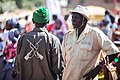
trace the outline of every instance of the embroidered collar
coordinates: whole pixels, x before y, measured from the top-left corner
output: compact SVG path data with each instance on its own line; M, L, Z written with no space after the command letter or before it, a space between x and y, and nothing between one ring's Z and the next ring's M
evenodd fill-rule
M46 28L45 27L41 28L36 27L31 31L35 32L33 31L38 32L48 32Z

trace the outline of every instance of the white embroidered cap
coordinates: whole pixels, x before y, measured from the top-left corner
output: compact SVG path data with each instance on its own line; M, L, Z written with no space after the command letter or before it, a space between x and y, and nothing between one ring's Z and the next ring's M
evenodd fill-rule
M74 12L78 13L82 15L88 20L90 20L89 14L89 10L87 8L80 5L78 5L74 10L70 11L70 13Z

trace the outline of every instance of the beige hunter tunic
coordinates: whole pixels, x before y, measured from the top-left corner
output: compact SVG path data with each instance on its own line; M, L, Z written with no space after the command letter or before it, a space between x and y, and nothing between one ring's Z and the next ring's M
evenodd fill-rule
M103 32L96 28L91 27L88 25L87 25L84 31L83 31L78 39L76 37L76 31L74 30L68 31L64 37L64 38L62 46L63 53L65 62L65 66L66 66L64 71L62 80L86 80L83 77L84 74L88 72L94 67L97 62L98 56L101 49L106 52L107 56L108 54L112 54L115 53L119 51L117 47L113 44Z

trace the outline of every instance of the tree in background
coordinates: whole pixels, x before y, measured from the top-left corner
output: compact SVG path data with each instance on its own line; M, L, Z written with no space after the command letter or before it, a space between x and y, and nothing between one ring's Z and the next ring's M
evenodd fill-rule
M17 7L21 9L23 6L22 0L15 0Z
M45 6L45 0L0 0L0 14L1 14L7 11L7 12L16 10L17 9L29 9L29 10L33 8L41 6Z

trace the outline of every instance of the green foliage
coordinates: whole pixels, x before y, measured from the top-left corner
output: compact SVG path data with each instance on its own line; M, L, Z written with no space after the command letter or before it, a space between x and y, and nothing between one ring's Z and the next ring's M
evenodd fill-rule
M6 11L13 11L19 8L22 9L30 9L41 6L45 6L45 0L0 0L0 13L2 13Z
M1 2L0 0L0 13L2 13L6 11L12 11L18 8L17 7L15 4L15 1L8 1L10 0L6 1L4 0L4 2Z
M45 0L23 0L23 8L27 9L31 9L35 7L44 6L45 6Z

